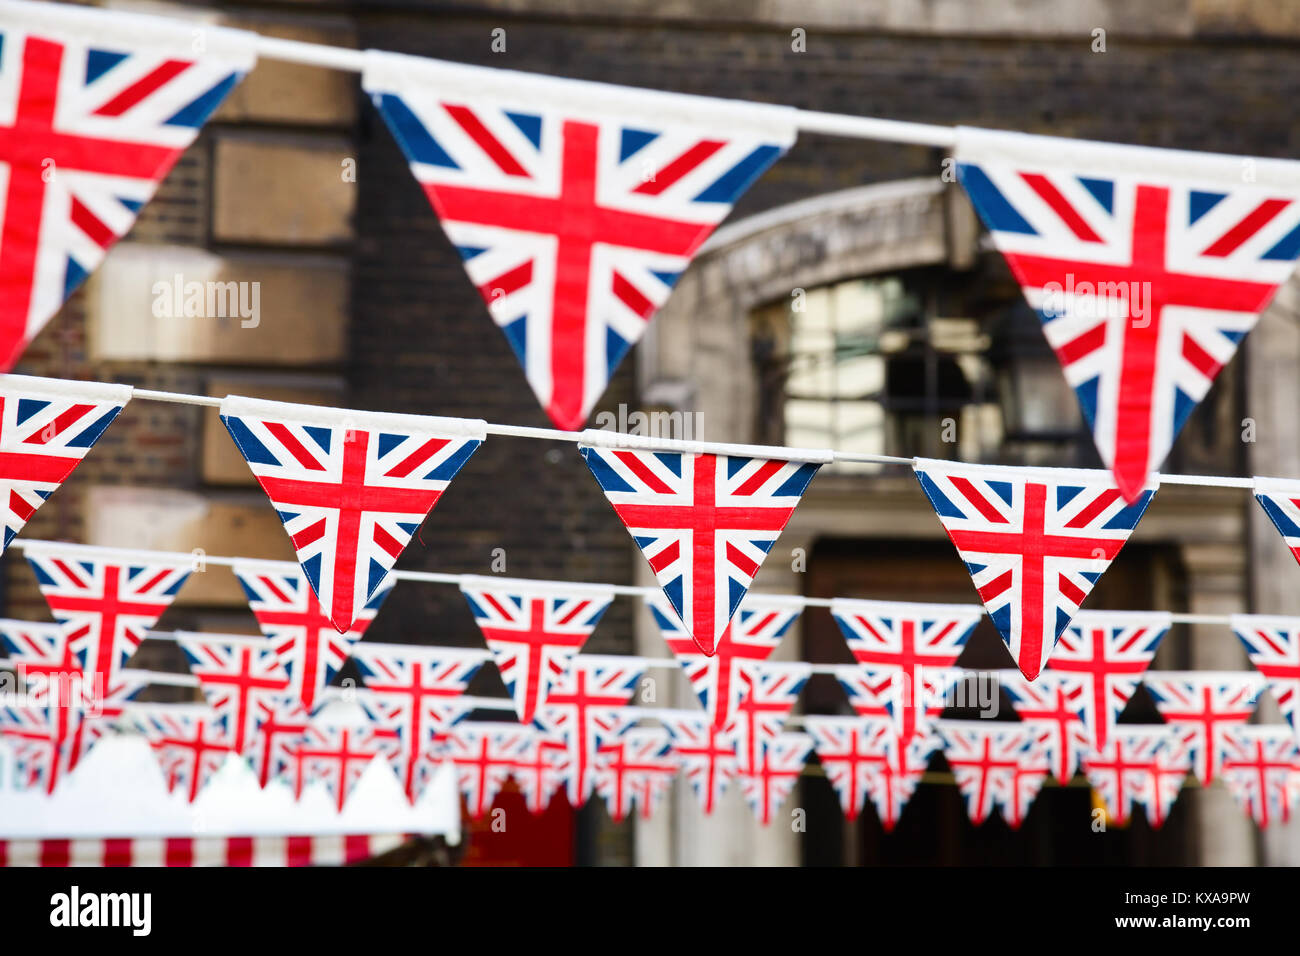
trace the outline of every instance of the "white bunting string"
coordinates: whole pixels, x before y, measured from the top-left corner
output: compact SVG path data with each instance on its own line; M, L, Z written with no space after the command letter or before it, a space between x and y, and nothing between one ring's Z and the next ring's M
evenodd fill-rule
M914 457L893 456L834 450L818 450L731 443L694 441L686 442L594 429L576 432L547 428L486 423L486 434L598 445L617 444L621 447L797 460L814 460L823 456L830 461L913 466L918 459ZM1201 487L1254 489L1255 477L1155 474L1152 480L1158 484L1185 485ZM133 389L133 398L167 403L219 407L224 399L220 397L175 393L158 390Z

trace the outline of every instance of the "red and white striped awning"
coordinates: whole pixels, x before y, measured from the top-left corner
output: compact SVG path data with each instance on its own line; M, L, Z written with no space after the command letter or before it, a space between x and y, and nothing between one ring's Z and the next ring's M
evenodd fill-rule
M123 866L156 866L179 867L219 866L239 867L246 866L289 867L347 864L388 852L409 839L405 834L340 835L278 836L0 840L0 867Z

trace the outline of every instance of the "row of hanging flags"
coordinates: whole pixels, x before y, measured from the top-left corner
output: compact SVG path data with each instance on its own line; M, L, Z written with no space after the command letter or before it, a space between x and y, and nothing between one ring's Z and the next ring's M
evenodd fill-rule
M580 430L614 372L700 248L738 199L796 140L797 109L661 92L367 51L361 83L398 142L495 324L502 329L541 405L560 429ZM1138 502L1190 414L1300 258L1300 163L958 128L955 156L959 179L1042 323L1123 499ZM16 0L0 0L0 157L5 193L0 231L0 371L12 368L25 347L123 234L205 120L254 64L253 34L174 21Z
M996 811L1018 828L1047 779L1065 785L1081 770L1114 822L1123 824L1139 805L1152 825L1162 825L1189 774L1204 787L1220 778L1260 827L1287 820L1300 794L1300 735L1295 704L1300 685L1300 619L1240 615L1232 623L1258 672L1148 671L1172 618L1161 612L1083 612L1068 626L1042 674L1032 682L1016 669L980 674L958 668L957 660L982 614L980 607L836 599L830 608L855 662L834 668L852 715L802 717L803 733L787 730L790 714L812 666L769 659L803 607L795 597L748 594L712 657L701 655L669 602L655 595L648 608L702 705L693 711L636 707L642 659L578 653L612 600L613 588L473 577L460 584L489 650L359 642L367 624L340 636L300 569L288 563L250 561L233 567L265 636L181 632L175 636L205 697L203 704L152 704L132 701L150 675L123 666L185 582L190 566L161 554L127 555L78 545L29 545L26 554L58 624L0 621L0 637L26 684L26 697L0 700L0 736L10 745L21 785L52 790L111 729L141 732L153 749L168 789L193 800L232 753L249 762L262 786L281 781L299 798L307 785L324 785L340 809L373 759L387 759L413 804L442 764L451 764L470 816L485 815L510 779L533 812L541 812L560 789L574 807L599 794L614 818L651 811L680 773L709 814L734 782L762 823L771 823L813 753L850 819L870 800L884 826L891 830L940 749L977 824ZM1017 720L940 720L960 681L972 676L995 679L1011 700ZM471 720L477 701L464 696L471 679L490 656L507 687L519 722ZM349 656L358 664L364 687L349 692L366 719L342 719L327 706L340 692L326 687ZM1166 723L1141 726L1118 721L1141 682ZM1291 726L1248 724L1267 685ZM100 681L93 699L68 690L87 677Z
M316 601L340 641L365 629L393 582L389 574L413 535L488 434L484 421L358 411L227 396L220 404L221 420L275 509L295 550L302 574L295 601ZM832 459L830 451L749 446L745 455L713 453L705 446L588 429L574 437L593 477L653 571L671 612L681 621L682 653L698 654L702 667L717 656L749 587L822 463ZM1158 488L1157 476L1129 502L1104 471L983 465L915 458L914 473L971 577L977 593L1025 679L1037 678L1088 594L1129 538ZM132 397L130 387L0 374L0 502L5 548L90 449ZM1257 477L1254 495L1300 562L1300 481ZM245 581L255 608L285 599L279 587ZM66 564L42 572L50 586L71 587L77 568ZM485 600L474 608L482 623L508 619L510 610ZM591 620L597 601L587 601L569 623L576 633ZM180 585L164 576L148 576L150 590Z

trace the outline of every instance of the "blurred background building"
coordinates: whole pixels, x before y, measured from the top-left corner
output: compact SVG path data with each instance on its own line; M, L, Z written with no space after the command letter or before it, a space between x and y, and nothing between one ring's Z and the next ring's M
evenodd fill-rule
M1294 102L1300 83L1300 7L1263 0L945 2L572 0L144 3L108 0L100 5L211 19L275 36L845 113L1272 157L1300 157ZM389 133L364 99L355 75L266 60L237 88L101 268L32 345L18 371L174 390L547 425L504 336L495 328ZM1099 466L1091 438L1036 321L935 149L807 135L740 200L613 380L600 409L697 413L704 440L789 444L1018 464ZM814 761L787 806L806 810L806 832L755 825L735 786L716 815L704 819L683 781L651 821L612 825L598 801L574 813L559 796L547 815L532 820L514 795L508 832L467 831L466 862L801 864L961 863L1300 864L1300 826L1257 832L1221 787L1186 790L1162 831L1142 822L1093 833L1087 786L1046 787L1020 833L997 820L972 828L939 755L894 834L884 834L871 811L850 827ZM285 559L293 557L280 525L211 409L135 402L30 525L27 537ZM400 563L401 568L486 573L500 554L511 576L649 584L648 572L573 449L493 437L464 469ZM971 582L911 475L898 468L828 466L816 480L757 582L757 589L817 595L974 603ZM1086 607L1185 611L1300 613L1300 570L1245 492L1166 486ZM1300 280L1291 281L1190 420L1165 471L1300 476ZM455 588L399 586L368 635L376 640L477 645L481 638ZM176 278L260 283L260 319L154 316L155 285ZM256 632L234 576L217 567L194 576L160 626ZM1248 662L1228 628L1178 626L1165 641L1156 668L1247 669ZM595 633L590 651L666 654L652 622L633 602L618 600ZM777 656L819 662L850 661L828 611L808 609ZM44 620L49 616L20 555L4 558L6 615ZM804 712L847 712L847 702L830 677L815 677L803 694ZM982 624L962 661L971 666L1008 666L994 630ZM660 705L694 706L680 674L657 673ZM182 670L175 646L146 642L137 665ZM1141 690L1123 720L1159 719ZM489 667L471 691L505 693Z

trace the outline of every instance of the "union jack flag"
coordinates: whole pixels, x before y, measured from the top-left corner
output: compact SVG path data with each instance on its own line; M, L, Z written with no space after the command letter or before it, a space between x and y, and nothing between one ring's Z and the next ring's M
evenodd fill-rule
M836 791L846 818L851 821L857 818L868 794L872 788L876 766L889 759L888 755L897 744L896 732L890 720L868 717L810 716L804 718L803 726L812 738L818 758L828 781Z
M647 819L670 788L679 765L669 734L663 727L634 727L622 734L617 740L601 745L595 757L596 791L604 800L613 821L620 821L632 814L634 805L639 808L641 817Z
M20 706L0 700L0 738L8 744L12 755L17 786L23 789L40 788L47 793L53 793L59 782L69 771L69 751L68 736L47 708L39 706Z
M1008 798L999 805L1004 820L1012 830L1018 830L1023 823L1045 782L1052 772L1049 753L1044 743L1044 738L1034 733L1033 727L1029 726L1029 744L1016 754L1017 764L1012 774Z
M973 583L1022 673L1033 681L1049 658L1058 639L1096 582L1126 542L1154 494L1154 486L1138 494L1129 505L1104 472L1064 469L1040 469L956 464L918 458L915 469L923 489L972 576Z
M749 685L740 678L741 669L753 664L760 664L768 659L801 611L803 603L794 597L747 594L718 642L712 656L703 655L667 599L657 594L647 599L647 604L667 644L674 654L715 727L722 728L730 723Z
M287 562L246 562L234 564L233 571L241 584L260 628L268 639L277 659L291 677L287 694L313 714L325 703L322 694L364 634L392 587L391 580L382 585L359 612L351 629L341 635L323 610L302 569Z
M120 677L107 683L102 675L85 675L71 650L62 625L0 620L0 646L6 647L24 685L25 706L12 705L7 719L0 719L0 736L13 736L25 741L24 755L29 786L39 781L52 793L62 776L73 770L122 713L123 705L146 685L142 680Z
M619 656L580 655L573 658L565 672L554 680L546 702L538 707L535 725L544 732L564 741L569 766L566 790L570 805L580 807L591 794L595 781L595 756L600 746L618 739L636 720L635 711L628 705L644 670L644 665Z
M169 792L182 791L191 804L225 762L233 748L233 742L222 721L205 706L166 704L144 704L134 706L130 712L131 719L150 744L161 770Z
M408 799L414 805L432 778L441 757L441 735L471 709L464 699L464 691L484 660L483 654L477 651L425 646L372 644L367 642L354 646L353 655L361 670L366 689L357 699L376 726L397 730L399 747L389 755Z
M1147 673L1143 679L1161 714L1183 746L1193 753L1196 778L1202 786L1208 786L1215 778L1230 744L1228 733L1232 726L1245 723L1255 711L1264 682L1261 676L1253 673L1196 671L1192 672L1159 671Z
M1300 480L1255 477L1253 481L1255 498L1283 538L1286 546L1300 563Z
M613 600L613 588L582 586L550 586L534 582L467 577L460 585L513 701L520 723L532 723L539 704L544 702L553 681L566 670Z
M285 525L307 579L338 633L355 629L382 588L395 562L458 471L485 438L484 422L328 409L227 396L221 407L222 421Z
M511 775L525 800L526 805L532 814L540 814L546 810L557 790L568 785L573 770L568 747L564 739L544 732L533 726L522 726L518 729L523 735L523 742L511 750L514 755ZM606 747L617 747L627 734L637 733L634 727L615 742L600 745L595 759L596 769L596 788L600 788L607 772L603 762L608 758L602 756Z
M741 195L795 140L791 113L781 108L646 91L370 52L362 82L398 142L497 325L503 330L542 406L560 429L580 429L613 373L699 248Z
M996 805L1005 808L1013 803L1016 778L1023 759L1023 752L1033 746L1033 737L1025 724L988 720L941 720L936 722L936 727L943 740L944 753L967 805L968 816L973 823L979 824L986 820ZM1044 776L1049 771L1044 760L1041 770Z
M1151 662L1161 641L1173 623L1170 615L1162 612L1080 612L1060 637L1047 666L1048 671L1061 675L1088 733L1091 745L1096 749L1104 748L1120 714L1127 705Z
M675 611L705 656L711 656L760 567L822 462L795 461L584 446L579 447L590 469L649 564Z
M1300 796L1300 753L1290 728L1270 725L1244 725L1230 728L1228 732L1230 746L1223 765L1223 780L1236 800L1260 828L1267 828L1272 822L1290 822L1291 812Z
M754 662L745 662L739 669L738 678L740 685L739 703L733 717L725 729L734 741L741 771L748 772L760 765L762 747L780 735L802 688L811 675L812 666L804 662Z
M1254 615L1233 615L1232 628L1245 646L1254 668L1262 674L1279 705L1283 715L1300 741L1300 724L1297 720L1297 710L1300 703L1300 619Z
M782 733L761 743L756 762L740 771L740 781L742 793L759 823L767 827L774 819L776 811L789 796L798 780L815 742L807 733Z
M125 14L5 1L0 36L0 182L7 184L0 205L0 286L6 290L0 304L0 370L12 369L25 347L103 259L108 248L131 228L137 215L205 121L254 62L250 36L218 27L204 27L204 53L195 58L190 24Z
M1292 274L1300 245L1300 166L1292 163L963 129L959 134L957 153L959 177L1034 309L1093 430L1098 450L1127 501L1134 502L1166 457L1180 429L1281 284ZM1251 162L1256 177L1248 184L1242 176L1243 162Z
M1008 692L1015 710L1035 737L1035 745L1046 754L1053 777L1063 786L1069 783L1079 766L1081 758L1091 746L1090 734L1083 721L1079 699L1084 692L1074 676L1054 672L1050 667L1030 682L1017 670L1003 670L996 672L999 683Z
M465 722L454 725L447 733L446 757L455 767L459 789L464 798L467 811L471 819L478 819L489 812L501 788L512 773L516 764L526 760L533 735L529 728L502 722Z
M255 745L259 731L259 719L280 701L288 698L289 678L266 637L178 632L177 643L187 656L191 672L198 680L206 701L216 714L217 722L223 727L235 752L243 756Z
M128 386L67 381L0 374L0 521L4 522L0 554L25 525L37 508L57 489L89 451L132 396ZM0 349L4 348L3 319L0 319ZM5 259L0 252L0 271ZM3 73L3 62L0 58L0 77ZM0 302L0 317L6 307Z
M120 670L170 604L188 577L192 566L153 560L123 561L117 552L89 546L44 544L27 546L25 554L52 614L64 627L72 651L86 675L102 674L108 684L120 680Z
M1134 803L1143 806L1148 822L1158 829L1168 817L1191 768L1191 752L1181 746L1169 727L1162 725L1120 725L1115 728L1105 748L1100 751L1091 751L1083 758L1083 769L1093 790L1101 797L1108 817L1120 826L1128 823Z
M979 606L920 604L837 599L831 604L831 612L845 639L851 653L874 686L885 685L898 732L905 744L917 733L918 705L924 714L927 707L927 672L933 669L945 671L954 665L972 631L984 615Z
M328 722L319 719L311 721L297 742L291 745L281 775L291 786L295 799L301 799L306 784L323 783L340 814L363 775L377 756L389 756L395 747L395 733L368 725L357 725L341 722Z
M257 732L252 744L245 753L251 764L261 787L265 788L271 779L279 777L291 782L290 770L294 751L305 734L311 715L299 701L291 699L260 699L255 703Z
M732 731L715 729L706 715L693 711L661 710L655 714L672 737L674 753L705 814L709 816L718 805L730 780L740 774L740 763L737 753L737 742Z
M890 723L898 744L904 746L913 740L926 738L933 733L933 722L947 705L948 693L963 673L960 669L931 667L923 669L920 686L907 691L895 683L895 673L881 673L875 669L859 664L837 666L833 674L847 695L850 705L859 717L885 719ZM899 720L902 709L913 711L905 720ZM911 728L911 739L903 737L903 727Z

